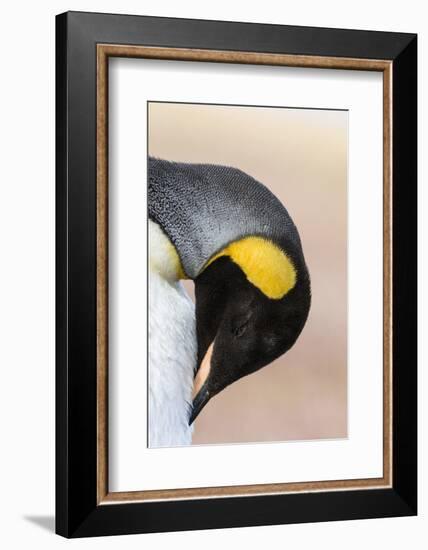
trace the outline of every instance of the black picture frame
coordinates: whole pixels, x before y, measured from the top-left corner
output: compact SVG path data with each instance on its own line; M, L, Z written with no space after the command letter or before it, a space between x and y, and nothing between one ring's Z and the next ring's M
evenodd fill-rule
M417 35L410 34L119 15L69 12L56 17L56 421L56 533L66 537L75 537L186 530L415 515L417 511L417 162ZM96 283L97 263L96 249L97 97L97 43L262 53L391 61L392 65L392 356L392 401L393 405L392 448L393 477L391 487L378 489L341 490L252 496L99 504L97 498L97 345Z

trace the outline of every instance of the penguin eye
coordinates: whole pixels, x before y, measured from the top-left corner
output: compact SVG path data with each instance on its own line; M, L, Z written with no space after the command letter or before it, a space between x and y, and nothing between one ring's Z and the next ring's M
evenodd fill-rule
M248 320L236 327L232 328L232 332L235 337L238 338L242 336L245 332L248 325Z

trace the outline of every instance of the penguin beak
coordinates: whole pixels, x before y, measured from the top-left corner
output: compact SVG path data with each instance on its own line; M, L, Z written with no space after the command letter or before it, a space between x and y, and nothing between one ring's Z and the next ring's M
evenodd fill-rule
M190 414L189 425L191 425L207 403L211 396L208 385L211 366L211 358L214 346L214 341L209 347L205 355L195 376L193 394L194 395L191 416Z
M208 402L210 398L210 393L208 387L208 381L206 381L196 396L193 401L192 410L189 420L189 425L191 425Z

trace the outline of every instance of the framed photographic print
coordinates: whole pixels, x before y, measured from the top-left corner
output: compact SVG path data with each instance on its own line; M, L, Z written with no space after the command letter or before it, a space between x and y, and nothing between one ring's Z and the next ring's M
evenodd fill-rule
M407 34L68 12L57 16L57 252L56 513L58 534L73 537L414 515L417 509L416 434L416 35Z

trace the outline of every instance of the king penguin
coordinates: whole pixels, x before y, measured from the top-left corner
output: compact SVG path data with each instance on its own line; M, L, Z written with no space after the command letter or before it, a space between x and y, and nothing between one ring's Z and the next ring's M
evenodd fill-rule
M181 163L148 157L149 266L149 447L179 446L191 444L194 420L212 398L232 383L266 366L293 346L306 323L311 303L310 279L297 229L285 207L267 187L239 169L222 165ZM195 306L182 287L180 279L193 279L195 286Z

